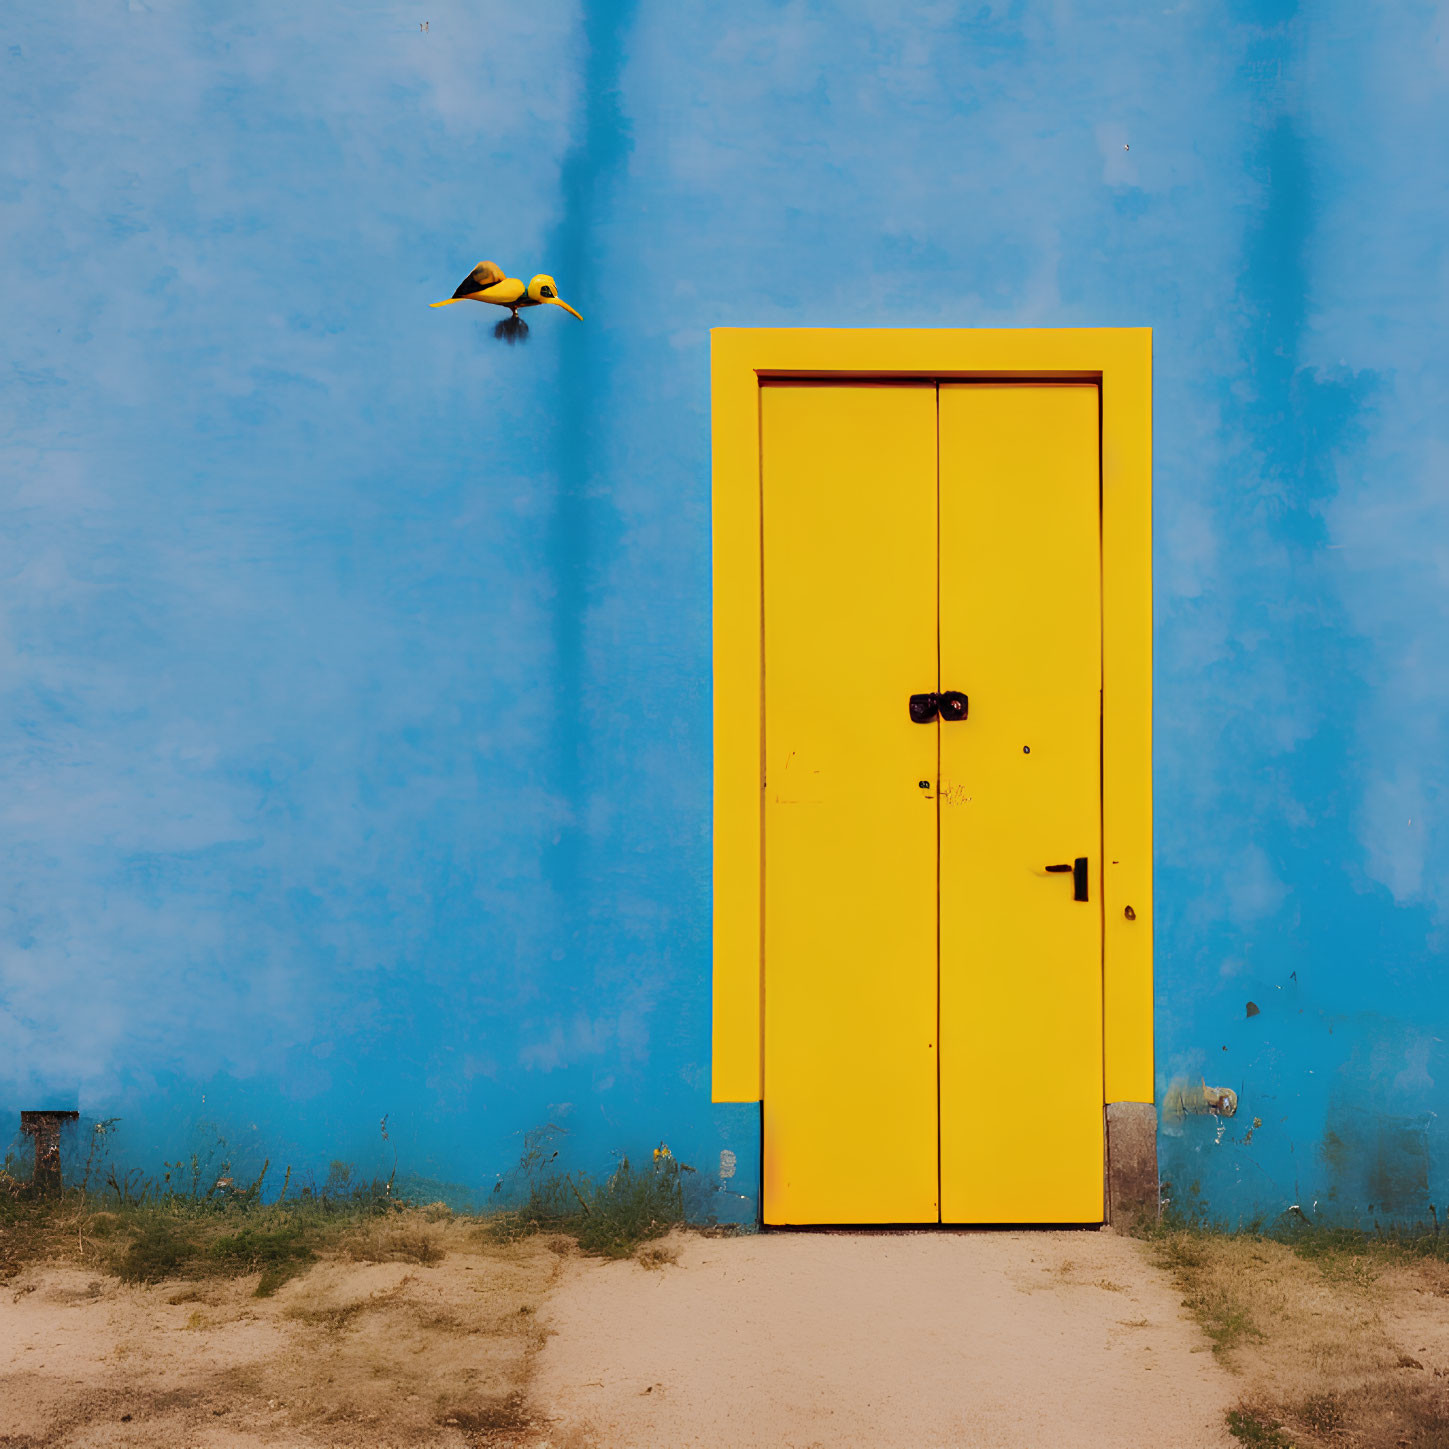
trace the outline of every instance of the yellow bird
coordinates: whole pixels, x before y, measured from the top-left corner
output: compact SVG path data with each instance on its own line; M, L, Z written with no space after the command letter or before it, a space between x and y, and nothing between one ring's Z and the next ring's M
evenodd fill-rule
M526 285L519 279L507 277L497 265L489 261L481 261L458 287L452 297L429 305L440 307L467 300L492 303L509 309L512 319L516 320L519 309L545 304L558 305L582 321L581 314L558 296L554 278L546 274L535 275Z

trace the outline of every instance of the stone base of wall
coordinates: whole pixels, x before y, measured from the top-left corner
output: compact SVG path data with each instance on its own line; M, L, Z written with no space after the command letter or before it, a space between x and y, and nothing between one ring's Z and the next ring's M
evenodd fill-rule
M1156 1136L1157 1114L1154 1103L1116 1102L1106 1106L1107 1163L1106 1168L1106 1192L1107 1220L1113 1227L1128 1228L1146 1218L1155 1220L1159 1210L1159 1189Z

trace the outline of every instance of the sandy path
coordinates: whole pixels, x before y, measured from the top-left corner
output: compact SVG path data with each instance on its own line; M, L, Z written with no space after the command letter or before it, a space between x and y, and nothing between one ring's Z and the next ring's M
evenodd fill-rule
M545 1326L554 1331L536 1364L535 1406L555 1419L554 1444L797 1449L844 1446L994 1449L1227 1449L1224 1415L1239 1397L1233 1381L1216 1363L1173 1288L1132 1240L1104 1233L777 1234L729 1239L677 1238L678 1264L654 1270L633 1263L572 1262L546 1305Z

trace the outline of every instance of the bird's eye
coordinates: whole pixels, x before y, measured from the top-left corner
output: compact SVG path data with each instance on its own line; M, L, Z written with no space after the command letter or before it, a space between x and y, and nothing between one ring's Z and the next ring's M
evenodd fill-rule
M553 289L547 286L541 288L541 295L550 297L554 295Z

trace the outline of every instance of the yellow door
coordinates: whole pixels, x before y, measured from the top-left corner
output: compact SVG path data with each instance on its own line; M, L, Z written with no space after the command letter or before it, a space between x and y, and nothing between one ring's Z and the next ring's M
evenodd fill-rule
M1086 385L774 385L762 387L764 1056L764 1217L765 1223L1100 1222L1103 1174L1101 986L1100 580L1097 388ZM912 722L910 696L956 690L970 699L965 718Z
M911 386L766 386L762 388L764 637L764 1219L767 1224L937 1222L937 728L910 722L909 695L936 690L936 399L933 385Z
M1098 393L1093 385L942 385L939 396L941 686L968 694L968 719L941 727L940 878L941 1197L944 1222L1085 1223L1103 1219L1102 977L1100 724L1101 696Z

